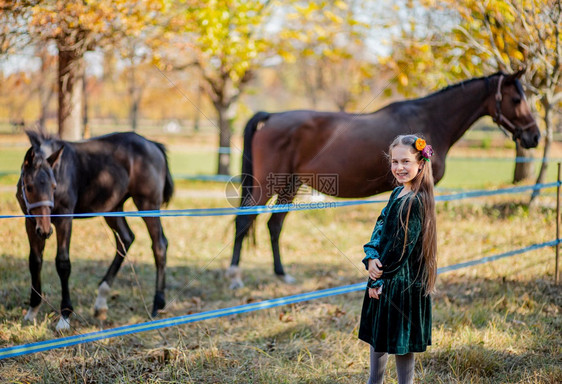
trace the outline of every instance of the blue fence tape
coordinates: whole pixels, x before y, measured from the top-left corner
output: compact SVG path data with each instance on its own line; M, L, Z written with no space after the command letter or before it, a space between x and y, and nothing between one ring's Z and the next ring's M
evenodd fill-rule
M239 215L252 215L256 214L311 210L380 203L388 201L379 199L377 200L360 200L287 204L277 205L268 205L245 207L232 207L197 209L171 210L134 211L116 212L81 213L69 214L52 214L51 217L70 217L79 218L102 217L182 217L186 216L195 217L201 217ZM560 183L555 182L551 183L522 186L493 190L485 190L469 191L447 195L440 195L435 197L435 201L451 201L471 198L505 194L513 194L533 190L556 187ZM39 217L42 215L0 215L0 219L32 217Z
M513 163L514 161L517 163L528 163L532 162L549 163L553 163L562 162L562 158L550 158L544 159L541 157L537 158L527 157L517 157L513 158L505 157L498 158L488 157L448 157L446 161L453 161L476 162L508 162Z
M178 175L173 175L173 179L178 180L202 181L211 182L222 182L227 183L225 182L240 183L242 179L238 176L220 175L192 175L176 174Z
M73 336L4 348L0 349L0 360L18 356L27 355L39 352L82 344L98 340L111 338L195 322L265 309L332 296L363 290L366 288L366 282L351 285L321 290L253 303L222 309L152 321ZM561 239L534 245L496 255L444 267L438 269L438 274L440 274L467 267L485 263L550 246L561 243Z

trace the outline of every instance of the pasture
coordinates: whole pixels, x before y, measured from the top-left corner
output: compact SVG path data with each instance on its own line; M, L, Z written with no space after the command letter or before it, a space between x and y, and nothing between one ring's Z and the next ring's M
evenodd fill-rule
M101 341L0 361L1 382L155 383L365 383L368 373L368 346L356 339L363 292L355 293ZM426 353L416 355L417 383L557 383L562 381L562 289L553 285L554 249L546 248L490 263L440 275L434 302L433 344ZM382 204L289 213L280 242L286 271L297 279L296 285L284 285L274 277L265 215L258 217L255 247L246 242L241 259L245 288L232 292L224 272L230 262L234 232L233 216L163 218L164 231L170 243L167 267L167 318L365 281L362 246L369 238ZM155 270L148 236L141 218L127 219L137 237L112 288L107 321L101 323L92 316L97 287L114 254L114 237L101 218L75 221L71 246L72 273L69 282L76 315L71 320L74 335L148 320L154 284ZM555 237L555 200L551 190L544 192L535 208L527 209L528 195L507 195L437 204L440 267L551 240ZM0 348L59 337L54 330L60 298L60 286L54 263L55 240L48 241L45 253L42 277L45 299L35 326L21 322L29 299L28 247L22 219L3 219L0 228ZM513 162L453 160L448 161L446 174L440 188L475 188L507 186L512 176ZM223 183L176 181L177 192L168 209L227 207ZM186 152L182 140L169 143L172 174L208 174L214 172L214 155ZM0 176L0 213L21 214L14 197L17 175ZM0 171L18 172L26 145L22 136L20 146L1 147ZM465 146L454 147L449 156L460 158L489 156L488 149ZM386 382L396 382L393 358L389 360ZM512 157L513 148L494 148L497 157ZM546 181L554 181L554 163Z

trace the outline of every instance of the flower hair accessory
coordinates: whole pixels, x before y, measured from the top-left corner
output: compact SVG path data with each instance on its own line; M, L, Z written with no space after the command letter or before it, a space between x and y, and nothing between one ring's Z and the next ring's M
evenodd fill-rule
M425 139L417 138L414 144L416 149L419 151L422 151L426 146L426 141L424 140Z
M422 156L426 161L430 161L430 158L433 156L434 152L431 146L432 145L426 145L421 151Z
M417 138L414 144L414 146L417 150L421 152L422 157L427 161L430 161L430 158L433 156L434 152L431 145L428 145L424 139L418 138Z

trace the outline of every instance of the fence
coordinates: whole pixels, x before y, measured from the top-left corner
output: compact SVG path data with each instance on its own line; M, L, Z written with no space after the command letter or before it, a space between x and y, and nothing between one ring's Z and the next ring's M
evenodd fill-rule
M153 330L249 312L358 291L366 289L365 282L351 285L310 292L222 309L195 314L162 319L89 333L4 348L0 349L0 360L55 349L116 337ZM558 260L559 248L561 241L559 237L560 205L560 164L558 164L558 182L538 185L514 187L496 190L489 190L471 191L448 195L437 196L435 201L449 201L504 194L519 193L532 190L557 187L557 216L556 239L495 255L489 256L444 267L437 269L439 274L490 262L546 247L556 246L556 260L555 279L558 283ZM127 216L131 217L158 216L215 216L283 212L310 209L320 209L317 203L297 205L264 206L245 208L228 208L204 209L147 211L133 212L111 212L91 214L84 214L84 216ZM336 207L381 203L385 200L356 200L354 201L336 202ZM26 215L1 215L0 219L24 217ZM83 215L71 215L77 217Z

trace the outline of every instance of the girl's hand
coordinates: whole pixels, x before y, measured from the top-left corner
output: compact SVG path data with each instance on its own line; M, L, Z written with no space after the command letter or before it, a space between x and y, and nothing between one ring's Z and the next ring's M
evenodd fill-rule
M369 297L373 299L379 299L379 295L383 292L382 291L383 286L379 286L381 287L371 288L368 289Z
M382 272L381 267L382 269L382 264L379 259L369 259L369 269L368 267L369 276L372 280L376 280L382 276Z

